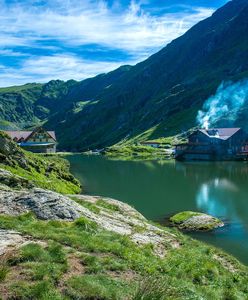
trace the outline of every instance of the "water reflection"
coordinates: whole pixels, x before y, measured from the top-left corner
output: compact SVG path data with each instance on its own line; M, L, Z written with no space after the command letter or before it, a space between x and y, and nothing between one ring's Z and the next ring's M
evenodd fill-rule
M172 161L168 162L145 162L115 161L109 160L100 156L94 157L92 156L88 157L80 155L68 156L71 163L72 172L77 176L84 186L84 192L91 194L95 194L115 198L132 205L144 215L148 218L156 221L163 218L167 215L186 210L201 211L228 220L229 225L221 229L216 232L197 237L203 239L227 250L238 256L239 258L248 263L248 186L247 182L248 174L248 164L241 162L190 163L176 162Z
M230 181L231 180L225 179L216 178L214 179L202 184L201 185L196 195L196 203L197 207L200 211L204 211L212 215L217 216L215 215L222 216L230 216L236 220L237 219L237 215L235 210L235 206L232 200L236 196L232 194L239 191L239 187Z
M210 214L227 218L235 222L241 220L246 223L248 220L248 205L247 196L248 188L247 184L248 172L248 165L245 163L225 162L227 163L201 163L190 164L185 163L176 165L176 170L180 172L185 177L190 178L190 184L193 184L196 188L195 197L196 207L199 211L203 211Z
M229 251L238 256L243 262L248 263L248 202L247 195L248 189L247 185L248 165L245 163L226 162L226 163L189 164L185 163L178 166L176 168L183 176L190 177L192 184L195 184L197 188L195 195L196 210L215 216L222 218L226 223L226 227L219 229L215 232L208 233L203 235L193 234L193 236L212 243Z

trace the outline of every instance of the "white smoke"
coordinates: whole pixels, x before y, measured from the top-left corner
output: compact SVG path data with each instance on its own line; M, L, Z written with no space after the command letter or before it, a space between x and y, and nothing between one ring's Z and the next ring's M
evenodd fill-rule
M224 117L233 121L235 121L237 117L239 111L248 100L248 79L234 83L232 82L224 82L219 86L215 95L210 97L204 104L202 110L198 111L197 120L198 125L206 129L213 125Z

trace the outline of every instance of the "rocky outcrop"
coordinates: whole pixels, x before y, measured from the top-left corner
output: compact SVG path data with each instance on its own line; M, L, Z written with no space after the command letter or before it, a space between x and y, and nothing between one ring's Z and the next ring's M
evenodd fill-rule
M163 230L151 224L139 213L134 209L128 205L112 199L79 195L74 197L74 201L70 198L54 192L36 188L29 190L8 190L0 188L0 214L11 215L16 216L24 213L31 212L35 214L37 218L44 220L52 220L73 221L81 217L85 217L102 228L123 235L127 235L136 243L141 245L148 244L153 244L155 253L160 256L166 255L166 249L179 247L179 242L176 236L165 229ZM94 204L95 210L91 210L87 207L86 203ZM101 206L99 202L108 204Z
M207 231L211 230L224 226L224 223L220 220L212 216L202 213L187 211L186 212L182 212L177 214L170 218L170 220L172 224L180 229L191 231Z
M73 221L81 216L84 212L84 208L78 204L67 197L57 193L37 188L31 190L13 191L0 191L0 213L8 215L17 215L28 212L33 212L39 219L48 220L56 220Z

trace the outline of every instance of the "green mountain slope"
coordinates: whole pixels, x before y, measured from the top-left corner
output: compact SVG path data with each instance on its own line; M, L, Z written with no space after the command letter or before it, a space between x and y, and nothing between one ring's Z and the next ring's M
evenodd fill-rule
M230 2L207 19L196 25L184 35L171 43L159 52L143 62L133 67L110 86L104 89L93 98L97 103L85 105L80 111L68 111L66 116L58 114L55 119L50 119L47 125L49 127L56 127L62 148L81 149L99 147L116 143L125 138L132 138L139 135L148 130L148 137L153 138L174 134L187 129L195 125L196 113L203 103L216 89L223 80L238 80L248 76L248 1L235 0Z
M173 41L163 49L146 60L132 67L124 66L112 72L79 82L71 81L67 82L53 81L45 85L36 85L32 88L17 93L20 98L16 98L12 108L8 101L3 105L5 112L0 113L0 119L16 123L19 112L17 108L22 107L25 112L22 116L23 122L46 122L45 127L56 130L61 149L74 150L84 150L90 148L98 148L111 145L127 139L137 139L165 137L188 129L194 126L197 113L207 98L214 93L222 81L231 80L235 81L248 77L248 0L233 0L217 11L209 18L197 24L181 37ZM244 125L244 115L239 118L237 126ZM0 97L7 97L9 93L0 91ZM16 112L9 118L11 109ZM6 111L6 105L11 107Z
M12 128L36 125L40 123L44 123L48 118L53 118L54 114L60 114L62 117L66 111L79 111L83 104L88 102L97 97L97 94L103 89L109 86L131 68L130 66L124 66L116 70L107 74L102 74L92 78L79 82L72 80L66 82L59 80L53 80L45 84L40 84L34 83L21 86L16 86L5 88L0 88L0 129L10 129Z
M62 109L66 107L67 103L66 96L70 87L77 82L71 81L66 82L55 80L43 85L34 83L21 86L6 88L0 88L0 119L20 126L21 127L30 125L44 121L49 116L56 111L58 113L58 106ZM57 106L58 100L61 105Z

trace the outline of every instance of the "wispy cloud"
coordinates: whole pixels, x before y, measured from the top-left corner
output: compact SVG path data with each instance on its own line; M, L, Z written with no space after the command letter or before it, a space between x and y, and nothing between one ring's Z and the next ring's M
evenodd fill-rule
M131 0L127 6L120 5L117 0L110 7L107 1L101 0L97 1L89 0L68 0L64 1L56 0L41 1L37 0L16 1L12 2L0 0L0 55L5 55L9 52L10 56L21 56L22 50L28 58L20 59L16 65L10 67L2 58L0 63L6 66L4 73L9 77L3 81L4 74L0 74L1 86L6 84L21 83L27 81L45 81L52 78L70 79L71 78L80 79L113 69L121 64L135 63L145 58L165 45L173 39L182 34L195 23L211 15L213 9L209 8L195 7L175 13L166 13L159 15L154 15L142 7L142 2ZM94 51L95 47L112 50L114 49L128 53L121 63L117 56L110 61L103 54L103 58L94 59ZM83 60L84 48L92 46L92 57ZM40 55L34 54L32 49L40 49ZM50 51L49 55L41 52L44 48ZM56 46L52 45L51 41L56 42ZM18 51L13 50L18 47Z
M47 82L53 79L57 79L66 80L70 79L81 80L84 78L95 76L97 74L104 73L117 68L122 64L119 63L103 61L98 62L91 60L83 60L73 56L69 55L55 55L53 56L47 56L33 57L23 61L19 68L9 67L4 66L0 64L0 80L1 86L9 86L14 84L17 85L29 82L34 82L38 81L43 82Z

